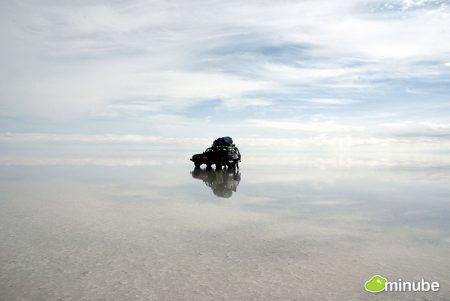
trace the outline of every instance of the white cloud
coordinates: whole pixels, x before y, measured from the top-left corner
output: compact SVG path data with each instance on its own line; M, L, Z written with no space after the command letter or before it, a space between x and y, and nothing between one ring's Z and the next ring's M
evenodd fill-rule
M436 142L446 142L450 136L450 123L404 121L400 122L396 121L388 123L376 123L361 125L357 125L339 122L332 120L321 119L314 121L303 121L293 120L289 121L283 120L246 120L247 126L297 133L293 137L300 136L317 141L327 141L332 144L337 141L347 141L344 143L357 144L363 141L366 143L374 142L379 143L381 139L394 139L397 141L408 141L408 139L416 139L420 143L424 143L432 140Z
M45 142L83 142L81 143L90 142L156 142L161 140L161 137L156 136L134 135L116 135L112 134L94 135L84 135L72 134L66 135L58 134L36 133L2 133L0 136L0 141L5 142L34 142L38 141Z
M360 101L350 99L346 99L330 98L314 98L312 99L308 99L305 101L321 105L346 105L358 103Z
M234 137L243 155L243 161L246 166L285 165L291 166L300 165L320 168L365 166L392 167L441 167L450 165L450 156L435 155L438 151L450 149L450 140L432 136L422 138L395 135L397 130L391 125L391 130L382 131L375 135L367 136L368 130L365 135L358 135L350 126L348 132L333 132L328 129L314 128L314 135L292 134L285 138L274 138L268 135L257 137L247 137L242 135ZM27 133L23 134L0 134L0 143L10 149L26 149L26 152L10 153L0 155L0 165L72 165L105 166L160 166L169 164L189 165L188 159L193 153L201 151L211 143L212 138L172 138L142 135L69 135ZM448 131L448 125L440 125L444 128ZM43 149L42 145L49 145ZM100 142L103 146L99 147Z
M95 115L117 117L130 112L145 112L149 114L159 114L190 107L207 100L220 99L224 109L269 107L288 98L330 105L349 104L355 97L342 94L379 92L390 86L389 80L410 79L432 80L448 78L448 67L450 48L449 17L450 10L447 6L429 7L425 1L403 1L400 7L407 8L386 13L369 10L372 2L351 1L285 1L281 2L241 1L156 1L98 2L91 4L60 1L38 3L30 1L0 3L0 28L3 44L9 46L0 48L1 80L0 98L3 116L62 118ZM270 50L263 54L257 50L266 47L288 48L293 45L296 50L283 60L277 60ZM304 90L315 89L321 91L325 88L343 93L335 97L306 94ZM270 99L272 94L282 94L282 99Z
M222 107L227 109L230 110L236 110L251 107L267 107L273 105L274 103L273 101L265 99L253 98L247 98L244 97L240 98L234 98L224 99L224 101Z
M407 9L415 7L419 7L422 6L427 3L433 2L434 1L426 0L402 0L402 7L403 9Z
M307 132L311 134L330 133L340 133L347 132L352 128L346 125L340 124L332 120L324 121L305 122L293 121L284 121L262 120L247 120L247 125L253 127L268 128L280 130L289 130L302 131Z
M270 84L260 81L243 79L236 76L219 73L170 71L152 72L134 72L128 68L121 69L120 66L102 64L95 70L86 69L82 70L67 70L58 75L50 74L30 76L20 79L5 80L5 88L0 91L1 100L13 99L3 111L2 114L13 114L51 116L64 116L78 114L88 115L103 108L117 110L122 109L128 111L132 109L159 112L166 108L176 109L186 107L205 100L220 99L232 106L236 99L248 93L270 88ZM112 101L119 100L135 101L136 99L142 101L141 105L123 103L121 108L119 104L107 104ZM268 102L258 101L249 101L249 105L267 105Z
M429 137L427 138L439 137L450 138L450 123L423 122L415 122L405 121L403 122L399 122L383 123L378 125L383 133L388 133L393 136L408 137Z

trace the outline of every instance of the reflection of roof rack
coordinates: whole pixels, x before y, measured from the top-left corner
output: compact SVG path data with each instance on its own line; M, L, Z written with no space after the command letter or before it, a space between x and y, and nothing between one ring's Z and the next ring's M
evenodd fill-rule
M214 194L218 197L225 198L230 198L233 193L237 191L237 187L241 179L241 175L240 172L234 169L222 169L218 170L210 169L201 169L197 168L190 172L193 178L202 180L206 186L210 188Z
M233 144L233 139L231 137L227 136L219 138L218 137L215 141L214 139L212 146L232 146Z

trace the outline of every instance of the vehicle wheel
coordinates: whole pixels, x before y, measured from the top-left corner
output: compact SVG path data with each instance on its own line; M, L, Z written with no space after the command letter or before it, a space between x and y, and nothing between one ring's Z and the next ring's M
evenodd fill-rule
M195 167L198 168L201 166L201 163L197 162L194 162Z
M211 164L207 164L207 169L211 169Z
M216 166L216 170L221 170L222 168L223 167L219 164L215 164Z

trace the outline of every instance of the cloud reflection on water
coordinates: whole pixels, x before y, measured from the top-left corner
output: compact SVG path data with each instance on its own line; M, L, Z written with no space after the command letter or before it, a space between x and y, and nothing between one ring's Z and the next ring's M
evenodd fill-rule
M374 272L389 277L413 278L422 277L441 281L442 291L429 297L444 301L447 294L450 243L448 170L418 165L414 168L387 166L362 166L310 165L276 166L242 164L241 171L246 177L239 178L237 171L193 170L187 165L149 166L1 166L0 238L3 244L0 253L0 281L11 285L3 291L7 299L30 299L35 289L39 287L43 298L50 299L62 295L76 296L80 299L91 296L106 296L110 299L129 299L131 294L146 299L189 299L204 300L224 298L230 300L259 299L264 300L285 299L367 299L362 285ZM218 199L214 189L225 197L239 186L239 191L227 199ZM412 300L429 296L414 294ZM400 299L409 299L406 295L396 296ZM380 300L391 298L380 294Z

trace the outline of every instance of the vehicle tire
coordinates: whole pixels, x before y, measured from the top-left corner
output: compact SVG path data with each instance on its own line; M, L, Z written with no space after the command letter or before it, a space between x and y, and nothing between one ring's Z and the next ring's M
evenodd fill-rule
M201 165L202 164L198 162L194 162L194 166L197 168L199 168Z
M207 164L207 169L211 169L211 164Z
M222 166L221 165L216 163L215 166L216 164L216 170L221 170L222 168Z

